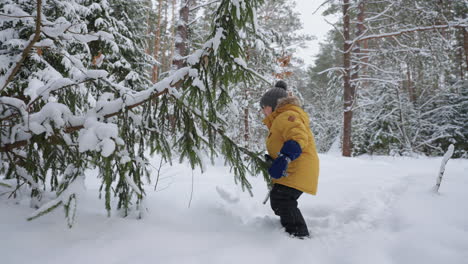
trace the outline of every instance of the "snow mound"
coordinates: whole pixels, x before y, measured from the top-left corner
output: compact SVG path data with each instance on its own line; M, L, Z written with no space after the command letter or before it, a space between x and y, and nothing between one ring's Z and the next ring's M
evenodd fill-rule
M239 196L231 192L229 192L223 188L219 186L216 186L216 190L220 197L225 201L232 204L237 203L241 200L240 199Z

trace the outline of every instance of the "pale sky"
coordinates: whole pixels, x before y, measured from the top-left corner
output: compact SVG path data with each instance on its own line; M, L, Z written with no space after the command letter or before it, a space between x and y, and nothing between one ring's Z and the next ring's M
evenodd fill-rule
M324 7L320 8L315 14L311 14L326 0L295 0L297 9L301 14L301 18L304 27L303 32L316 37L316 39L309 42L308 44L308 48L299 50L298 55L302 57L306 64L313 64L314 59L314 55L318 54L319 48L319 42L323 41L327 32L333 27L327 23L325 19L330 22L335 22L337 18L332 16L325 17L320 14L325 10Z

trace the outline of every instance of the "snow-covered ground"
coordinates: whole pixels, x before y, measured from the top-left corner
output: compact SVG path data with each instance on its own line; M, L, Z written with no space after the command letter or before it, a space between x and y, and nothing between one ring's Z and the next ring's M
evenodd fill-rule
M147 201L148 212L144 219L138 221L135 216L120 218L116 212L109 219L104 209L104 201L98 199L99 181L91 170L86 179L87 190L79 201L77 221L71 230L67 226L61 209L31 222L25 220L32 212L25 201L18 202L0 197L0 263L81 263L178 263L256 263L280 264L291 263L354 263L358 264L415 263L468 264L468 160L449 160L439 194L430 191L435 184L441 158L408 158L374 157L344 158L331 155L321 155L321 169L318 196L304 195L298 201L313 238L304 240L290 238L282 230L278 219L267 205L261 204L267 191L262 178L251 178L254 198L243 192L234 183L229 170L220 163L210 167L205 174L194 171L192 195L192 171L184 165L163 168L157 190L153 192L154 186L147 185Z

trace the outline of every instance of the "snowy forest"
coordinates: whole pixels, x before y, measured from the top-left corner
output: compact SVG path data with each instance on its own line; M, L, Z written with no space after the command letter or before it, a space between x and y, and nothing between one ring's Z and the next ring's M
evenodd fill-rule
M14 200L28 203L29 212L13 214L17 218L39 221L47 216L64 210L67 227L75 226L80 204L92 204L83 196L82 188L93 174L92 197L99 196L100 209L110 218L115 212L124 217L132 215L143 219L156 198L149 194L167 179L163 176L184 166L193 192L195 172L207 173L215 163L225 168L223 172L242 194L216 187L216 192L224 202L239 206L239 197L254 196L259 187L271 185L263 156L268 129L262 124L260 97L279 80L286 81L289 92L302 100L322 160L321 171L337 173L358 170L349 159L374 156L388 159L425 157L427 161L414 161L421 169L444 154L453 144L458 173L462 175L468 154L468 3L464 0L323 0L313 12L337 18L310 66L297 52L314 38L314 31L305 32L294 0L0 0L0 203ZM412 166L403 159L398 164L408 172ZM371 172L362 172L364 176L381 175L369 165ZM330 169L336 161L343 169ZM16 209L1 208L3 214ZM339 153L339 157L325 155L332 152ZM386 196L383 203L394 201Z

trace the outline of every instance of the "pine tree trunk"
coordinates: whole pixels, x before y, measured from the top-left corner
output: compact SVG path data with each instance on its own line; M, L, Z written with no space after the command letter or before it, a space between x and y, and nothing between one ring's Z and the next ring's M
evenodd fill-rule
M171 62L169 58L168 50L170 49L168 36L167 33L167 29L169 24L169 20L168 11L169 5L165 3L164 12L164 18L163 31L165 36L162 42L164 43L162 55L162 62L161 71L164 72L168 71L170 67Z
M360 41L356 44L358 44L358 53L357 53L360 59L358 60L362 63L359 66L359 70L361 77L363 77L367 76L367 70L366 72L368 62L369 60L367 53L368 49L368 42L369 41L365 40L364 41ZM359 11L358 16L357 32L357 36L361 36L366 30L366 26L364 25L365 11L366 1L362 0L359 4L358 7ZM361 88L363 89L367 89L368 85L368 81L360 81L359 83Z
M177 26L176 34L175 51L176 49L175 55L173 61L173 65L178 69L184 67L184 62L183 57L187 55L188 28L187 27L189 15L189 4L191 0L183 0L181 4L181 8L179 14L179 22Z
M175 36L176 20L176 16L175 12L176 6L176 0L172 0L172 20L171 31L171 35L170 54L170 61L173 61L174 57L175 47ZM171 64L172 66L172 63Z
M153 56L156 61L158 61L159 57L160 48L161 40L161 31L162 11L162 0L158 0L158 22L155 31L155 40L154 47ZM152 82L155 83L158 81L159 71L159 67L156 63L153 67L152 78Z
M354 44L351 55L353 55L357 57L355 61L356 61L353 65L351 75L350 86L351 84L351 92L352 100L354 103L356 88L357 90L360 69L365 67L360 65L360 62L362 62L361 45L361 41L356 41L358 42L352 43ZM356 29L356 36L360 36L364 33L365 29L364 24L364 1L360 1L358 5L359 11L358 15L358 19Z
M343 78L344 84L344 112L343 135L343 141L342 152L343 156L350 157L351 155L351 126L353 111L352 113L353 94L351 82L351 53L350 24L350 20L348 11L349 7L349 0L343 0L343 25L344 45L343 64L345 73Z
M146 54L150 55L151 53L150 49L151 45L151 38L149 37L151 32L151 21L152 5L152 1L147 1L147 11L148 9L147 16L147 30L146 35L148 38L148 40L146 44Z
M244 110L244 128L245 130L244 135L244 139L246 144L246 146L249 140L249 109L246 107Z

